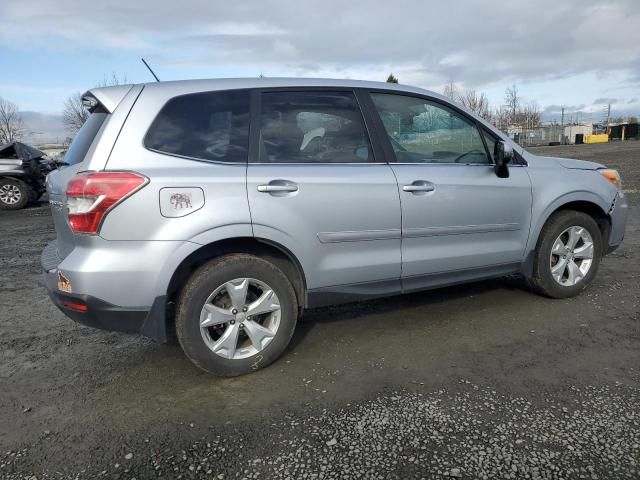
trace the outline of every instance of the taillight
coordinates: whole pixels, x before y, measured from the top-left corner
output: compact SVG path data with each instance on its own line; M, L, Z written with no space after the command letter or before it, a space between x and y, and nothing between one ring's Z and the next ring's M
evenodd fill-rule
M67 202L69 223L73 232L87 234L97 234L102 221L108 212L127 197L144 186L149 181L145 176L132 172L103 171L105 172L86 172L78 174L70 180L67 186Z

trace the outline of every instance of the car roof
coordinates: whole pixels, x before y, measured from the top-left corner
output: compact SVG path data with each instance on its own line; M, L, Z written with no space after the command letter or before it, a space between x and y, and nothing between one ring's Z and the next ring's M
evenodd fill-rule
M207 89L216 90L250 88L307 87L315 87L384 89L425 94L432 96L441 97L439 94L419 88L400 84L381 82L346 79L308 78L268 77L254 77L250 78L227 78L192 80L164 81L145 84L145 88L156 89L172 89L184 87L190 89Z
M145 83L144 87L146 91L170 96L201 91L258 88L282 88L293 87L346 88L351 89L355 88L376 89L419 94L446 100L443 96L438 93L416 87L401 84L347 79L266 77L254 77L252 78L226 78L168 81ZM109 107L115 107L125 94L133 85L120 85L111 87L100 87L92 89L88 92L100 99L103 103L107 102ZM111 112L114 108L108 108Z
M222 78L152 82L143 84L146 93L155 93L164 98L185 94L205 91L260 88L314 87L323 88L342 88L351 89L355 88L372 89L392 91L400 93L412 93L438 99L448 104L456 102L438 93L417 87L394 83L344 79L271 77L252 77L250 78ZM86 92L95 95L102 103L105 98L113 108L107 108L111 112L133 85L121 85L119 86L94 88ZM463 106L456 103L455 107L471 116L504 139L508 138L484 119L476 115Z

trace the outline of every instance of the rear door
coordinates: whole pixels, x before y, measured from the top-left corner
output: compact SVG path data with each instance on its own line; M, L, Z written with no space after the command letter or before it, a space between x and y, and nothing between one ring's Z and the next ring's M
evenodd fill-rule
M400 205L397 186L392 170L373 151L356 96L353 91L313 89L281 90L264 90L257 93L260 101L253 116L252 148L247 177L248 196L255 237L271 239L289 248L302 264L310 290L326 287L359 284L366 290L370 284L382 281L393 291L399 290L400 266Z
M531 213L531 183L525 167L511 166L509 178L500 178L495 174L492 155L487 151L485 140L475 121L453 108L438 101L403 94L372 92L371 99L381 121L381 128L386 134L388 154L396 161L390 164L398 180L402 209L402 267L403 289L409 290L443 282L473 278L513 270L522 260L529 232Z

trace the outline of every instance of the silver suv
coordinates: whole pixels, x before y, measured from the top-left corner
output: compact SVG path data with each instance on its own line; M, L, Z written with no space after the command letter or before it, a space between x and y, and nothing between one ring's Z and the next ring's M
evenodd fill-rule
M523 150L487 122L437 94L421 89L384 83L332 80L256 78L169 82L93 89L83 97L92 114L74 141L64 161L70 165L48 175L47 186L58 238L43 250L42 263L50 296L65 314L83 324L111 330L140 333L162 343L175 334L188 358L205 371L226 376L243 374L270 364L286 349L302 309L416 291L520 272L542 294L559 299L577 294L593 280L602 256L622 243L628 209L617 172L592 162L538 157Z

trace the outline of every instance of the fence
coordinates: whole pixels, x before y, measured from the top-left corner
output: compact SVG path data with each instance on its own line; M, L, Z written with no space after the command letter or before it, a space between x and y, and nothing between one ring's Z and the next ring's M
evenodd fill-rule
M562 142L563 136L563 130L566 128L559 125L548 125L550 126L545 126L526 129L521 129L509 135L511 137L519 144L526 147L528 146L547 145L552 142Z

